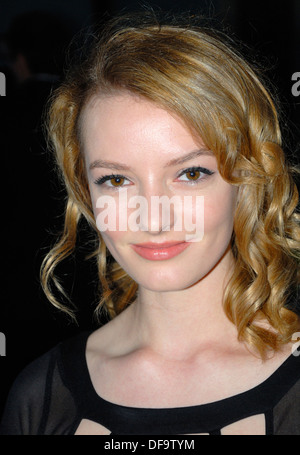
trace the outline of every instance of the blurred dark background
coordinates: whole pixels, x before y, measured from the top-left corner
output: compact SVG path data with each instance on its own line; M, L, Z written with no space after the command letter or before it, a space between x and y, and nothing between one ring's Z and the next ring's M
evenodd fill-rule
M0 330L6 336L6 356L0 357L0 413L12 380L27 363L50 348L59 341L80 331L96 328L92 316L97 298L97 287L95 283L95 266L84 260L90 240L85 231L81 230L79 252L63 266L61 272L72 299L78 308L78 326L48 303L39 285L39 269L42 259L61 227L65 193L57 179L47 149L42 126L45 104L51 92L60 82L63 72L63 65L67 47L71 39L79 30L120 11L140 9L141 3L136 1L106 0L16 1L0 0L0 71L6 75L6 96L0 96L0 137L2 178L1 205L2 248ZM300 97L292 94L292 75L300 70L300 0L210 0L176 0L147 1L151 7L174 12L189 10L193 13L202 13L225 25L234 36L249 46L249 56L263 63L266 75L274 86L281 102L282 118L286 151L292 161L298 162L300 135Z

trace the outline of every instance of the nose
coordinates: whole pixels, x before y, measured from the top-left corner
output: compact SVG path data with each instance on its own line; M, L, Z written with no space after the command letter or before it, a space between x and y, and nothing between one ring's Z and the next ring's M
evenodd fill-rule
M137 195L139 206L139 226L140 230L146 231L152 234L159 234L162 232L172 230L176 221L175 196L172 196L166 187L159 183L143 186L138 196Z

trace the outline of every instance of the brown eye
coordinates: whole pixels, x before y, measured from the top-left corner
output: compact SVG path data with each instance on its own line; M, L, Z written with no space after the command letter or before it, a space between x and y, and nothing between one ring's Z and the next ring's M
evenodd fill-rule
M117 187L122 186L124 184L125 178L123 177L114 177L110 179L110 182L112 186Z
M196 170L192 170L187 172L186 171L186 175L188 179L188 180L193 181L194 181L198 180L201 174L200 171Z
M198 167L194 166L196 167L191 167L182 171L178 177L178 178L181 182L190 183L199 183L203 180L214 174L214 172L206 168L200 167Z
M112 175L107 175L100 177L94 181L95 184L100 186L104 186L108 188L120 188L124 186L126 186L131 183L130 182L127 178L121 175L117 175L111 174Z

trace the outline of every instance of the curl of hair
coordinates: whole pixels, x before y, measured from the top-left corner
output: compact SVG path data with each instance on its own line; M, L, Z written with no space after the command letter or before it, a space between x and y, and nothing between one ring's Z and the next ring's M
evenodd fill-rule
M93 254L97 259L102 298L96 310L97 315L104 307L112 318L136 298L137 285L110 256L95 224L82 152L81 125L84 109L93 97L111 94L124 90L152 101L181 118L194 134L202 139L215 154L221 175L226 181L239 188L232 240L232 249L235 260L234 270L224 294L224 311L237 328L240 339L255 347L263 355L267 348L276 349L291 339L292 334L299 328L299 316L288 308L289 299L299 288L299 255L300 228L297 210L298 194L292 173L297 171L289 166L282 150L280 129L276 107L265 86L252 68L224 36L205 27L168 25L147 23L139 17L135 24L122 19L108 24L99 34L95 33L86 53L81 50L79 63L68 72L65 82L54 95L49 113L49 135L68 194L64 231L60 239L44 260L41 272L42 284L51 302L71 314L53 295L50 282L63 291L54 274L56 265L75 250L76 230L80 216L84 216L96 234L98 243Z

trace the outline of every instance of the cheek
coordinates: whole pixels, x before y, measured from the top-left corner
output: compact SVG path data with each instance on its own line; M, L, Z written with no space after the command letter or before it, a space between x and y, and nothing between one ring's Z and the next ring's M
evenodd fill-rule
M93 209L94 216L97 228L100 232L101 236L107 247L111 253L115 257L117 254L115 244L122 242L122 239L126 232L117 230L118 222L118 205L114 199L109 196L105 197L94 194L91 193L91 197Z
M132 199L128 199L127 190L120 190L116 196L106 195L97 195L92 197L93 209L95 219L98 230L102 233L108 231L112 233L119 232L124 232L133 230L135 232L139 229L134 216L137 210L134 206L129 208L129 203Z
M109 199L101 198L101 207L99 207L100 203L100 198L98 198L96 202L93 206L93 210L97 228L100 232L102 237L106 243L112 244L116 241L121 239L125 232L118 230L118 213L117 206L113 199Z
M108 195L92 196L93 209L96 225L103 237L107 234L104 233L109 233L109 236L113 236L117 233L119 224L119 216L118 204L115 198Z
M124 232L112 231L104 231L106 232L101 232L101 235L104 242L107 248L111 254L117 262L122 263L122 259L120 255L120 245L122 245L123 235L124 237Z
M180 209L175 211L175 223L174 230L181 230L185 235L185 240L191 242L197 242L202 240L204 233L204 196L184 196L181 201Z
M234 214L236 202L236 191L231 191L227 193L229 194L223 193L219 198L209 199L208 196L205 200L204 209L204 235L213 232L224 232L226 235L231 236L233 228L233 224Z

